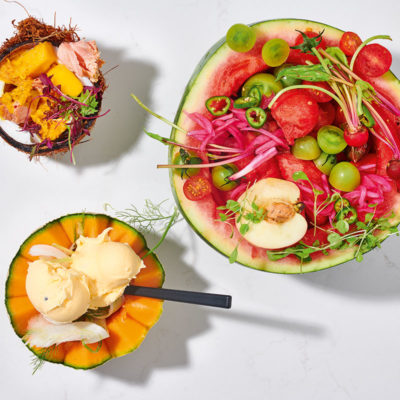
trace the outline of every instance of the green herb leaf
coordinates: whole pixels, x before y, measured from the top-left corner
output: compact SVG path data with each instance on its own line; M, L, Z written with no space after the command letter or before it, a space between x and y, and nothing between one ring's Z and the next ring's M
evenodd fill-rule
M240 235L244 235L249 231L250 227L249 224L241 224L239 230L239 232L242 234Z
M335 58L343 64L348 67L349 66L348 61L346 56L343 52L339 47L327 47L325 51L330 55ZM325 61L329 61L330 63L330 59Z
M296 183L299 180L304 180L309 181L309 179L307 175L302 171L296 171L292 176L293 179Z
M285 68L281 70L278 74L276 78L277 81L283 78L283 77L287 78L291 78L309 81L316 82L328 81L330 78L330 74L325 71L324 67L320 63L315 65L299 65ZM320 89L317 86L316 89Z
M228 221L227 220L228 218L226 214L222 213L219 213L219 217L222 222Z
M234 250L232 252L229 257L229 263L231 263L231 264L236 262L238 255L238 246L236 246Z
M336 223L336 227L339 232L343 234L347 233L349 230L349 226L348 222L342 219Z

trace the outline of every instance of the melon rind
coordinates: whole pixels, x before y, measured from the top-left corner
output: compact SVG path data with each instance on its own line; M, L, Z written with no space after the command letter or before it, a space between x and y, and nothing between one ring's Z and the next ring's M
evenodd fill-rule
M183 179L171 170L170 178L173 194L181 213L196 233L211 246L221 253L228 257L235 248L240 238L236 234L231 239L229 229L224 223L216 221L217 214L210 201L193 202L187 199L183 192ZM234 53L227 45L223 37L206 53L197 66L186 87L174 121L179 126L188 131L193 128L194 124L183 112L205 112L205 102L211 95L216 95L209 86L212 77L219 67ZM301 265L299 261L289 258L276 261L269 260L264 252L262 257L258 255L254 256L250 245L241 240L238 249L237 262L247 267L270 272L288 274L293 274L317 271L332 267L354 259L355 249L350 249L330 251L329 255L322 257ZM263 41L278 37L283 38L293 45L298 34L297 30L304 31L308 29L318 32L324 29L324 37L328 45L337 45L344 31L325 24L313 21L296 19L279 19L259 22L251 25L257 30L258 37L262 37ZM381 77L374 79L374 85L398 106L400 106L400 82L390 70ZM395 203L393 210L395 214L391 221L395 225L400 224L400 194L396 194ZM184 142L186 134L173 128L171 134L171 139L177 142ZM171 147L169 153L170 164L178 151L178 147ZM388 235L383 233L379 236L382 242ZM233 93L218 93L230 96Z

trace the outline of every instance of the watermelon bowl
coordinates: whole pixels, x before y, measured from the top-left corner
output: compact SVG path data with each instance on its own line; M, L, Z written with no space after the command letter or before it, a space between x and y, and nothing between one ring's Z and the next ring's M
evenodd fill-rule
M288 274L295 274L322 270L355 259L362 261L362 255L378 245L390 235L396 233L400 218L400 195L397 190L397 182L388 178L386 166L393 157L393 151L387 145L370 134L368 156L354 161L361 172L361 186L353 191L337 191L340 198L350 199L347 205L352 206L365 199L364 180L373 177L375 187L384 186L379 195L371 193L380 199L378 204L364 204L364 208L358 208L358 222L344 232L362 231L371 219L386 218L383 226L377 226L362 239L351 242L343 241L339 247L330 234L340 234L336 228L337 214L326 215L317 223L317 213L310 218L310 203L307 211L306 193L311 191L305 187L307 181L294 179L294 174L302 171L315 186L332 194L336 190L328 183L328 177L318 169L313 161L298 160L288 146L274 154L267 162L260 163L241 179L238 187L244 187L240 193L240 188L216 190L213 180L211 168L202 168L195 173L209 181L207 194L201 198L194 199L185 188L193 177L188 173L182 175L182 170L170 169L170 178L173 194L183 216L198 235L216 250L240 264L257 270ZM247 52L237 52L231 49L224 38L215 44L200 61L187 85L177 112L170 138L169 165L177 164L177 158L181 155L182 147L173 144L184 144L187 151L193 153L203 163L216 161L204 157L205 141L210 140L206 129L218 129L230 118L225 114L218 123L206 106L207 100L215 96L231 98L230 111L236 118L242 110L235 110L231 103L244 91L244 83L255 74L274 72L262 58L262 48L267 41L277 38L283 39L291 46L298 44L299 32L314 32L314 36L323 31L324 48L339 46L344 31L322 23L296 19L280 19L260 22L250 25L256 36L255 46ZM319 247L322 251L313 251L300 258L295 251L283 257L273 257L267 248L255 245L248 241L235 220L220 215L227 211L228 200L237 201L240 194L256 182L266 178L273 178L294 182L300 189L301 195L300 200L306 202L306 210L299 212L307 218L308 228L306 233L296 245L299 250L313 246ZM390 70L378 77L364 77L384 101L390 101L392 109L400 107L400 82ZM264 128L271 132L278 128L284 131L280 137L292 146L294 141L305 134L293 135L279 119L278 112L272 106L272 125L268 118ZM380 104L379 113L388 125L396 143L400 142L398 127L398 115L389 112ZM287 61L295 65L308 63L299 61L300 50L291 49ZM328 123L338 126L338 110L335 104L334 114ZM250 161L241 159L234 160L239 169L245 167ZM327 108L316 100L320 115ZM338 162L347 160L343 154L337 154ZM308 134L317 138L318 128ZM224 144L232 143L234 132ZM367 206L371 206L372 214L366 211ZM369 170L374 174L364 178ZM368 170L370 163L372 159L372 169ZM365 246L365 240L371 245ZM274 106L279 107L278 100Z
M113 242L125 243L143 260L144 266L130 283L149 287L162 287L164 280L164 270L156 255L152 253L147 255L148 249L144 237L137 231L129 225L117 219L101 214L80 213L66 215L50 222L34 232L23 242L11 263L5 290L5 304L14 330L34 356L34 371L46 361L63 365L77 369L91 369L103 364L111 359L120 357L132 352L138 348L152 327L159 319L163 310L163 300L137 296L127 295L121 296L122 304L113 312L101 317L97 314L85 314L83 320L94 321L94 318L102 318L103 324L108 333L108 337L86 345L83 340L65 340L47 347L34 345L29 342L29 337L32 333L32 323L41 316L28 297L26 284L29 266L40 258L30 250L35 246L60 246L65 249L71 249L80 234L88 238L95 238L110 227L109 239ZM61 328L71 324L54 325ZM102 312L102 308L96 310Z

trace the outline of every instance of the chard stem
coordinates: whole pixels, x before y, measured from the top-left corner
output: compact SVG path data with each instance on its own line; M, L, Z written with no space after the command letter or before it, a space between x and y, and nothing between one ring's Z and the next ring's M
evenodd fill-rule
M165 118L154 112L140 101L138 97L132 93L131 96L138 104L141 107L146 111L155 117L159 119L165 123L173 127L179 131L184 133L187 134L187 131L175 124L171 122Z

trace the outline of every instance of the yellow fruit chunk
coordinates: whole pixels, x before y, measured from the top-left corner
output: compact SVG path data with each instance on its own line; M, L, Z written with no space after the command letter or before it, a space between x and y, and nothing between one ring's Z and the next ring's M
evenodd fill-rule
M32 48L28 50L23 52L14 62L15 64L14 75L18 75L22 78L30 77L34 78L45 72L50 68L53 63L57 62L57 57L53 47L50 42L42 42Z
M61 86L61 91L65 94L69 96L75 97L79 95L83 90L83 86L80 80L76 77L74 73L69 70L65 65L59 64L49 70L47 74L51 79L51 80L55 86Z

